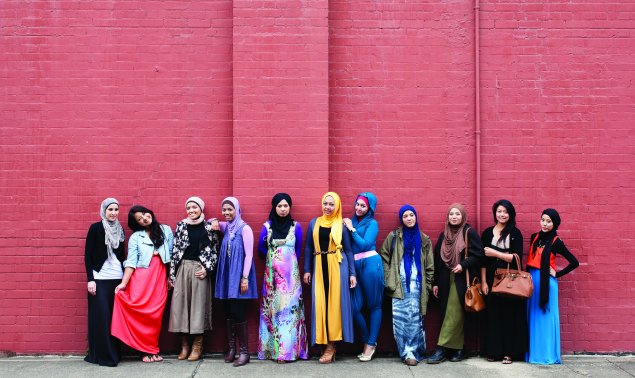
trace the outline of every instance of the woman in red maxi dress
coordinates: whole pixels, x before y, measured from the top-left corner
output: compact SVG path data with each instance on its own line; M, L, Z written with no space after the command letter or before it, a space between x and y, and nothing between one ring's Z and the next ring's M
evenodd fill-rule
M135 232L130 238L128 244L128 256L124 264L125 270L122 282L115 288L115 301L112 322L111 333L127 345L143 353L142 362L157 362L163 360L159 353L158 342L162 323L162 319L167 297L167 283L166 264L170 261L173 244L173 235L169 226L159 224L152 211L142 206L133 206L130 210L128 216L128 226Z

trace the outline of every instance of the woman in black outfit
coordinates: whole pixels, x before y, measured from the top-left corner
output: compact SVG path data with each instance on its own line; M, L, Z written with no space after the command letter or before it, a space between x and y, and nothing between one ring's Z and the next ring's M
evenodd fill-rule
M525 299L503 297L490 294L496 268L506 268L510 264L510 269L523 269L517 265L513 254L518 254L522 266L523 250L523 236L516 226L516 210L510 201L503 199L494 203L492 209L496 225L485 230L482 235L482 239L485 255L485 265L481 270L481 277L482 291L486 296L486 307L484 315L484 342L481 351L488 361L500 361L504 364L511 364L513 360L520 360L524 359L528 344L528 337Z
M122 263L125 257L124 252L124 231L117 218L119 213L119 202L113 198L107 198L102 203L100 209L101 221L91 225L86 238L84 259L87 277L88 305L88 354L84 360L91 363L112 367L117 366L120 359L118 340L111 335L111 320L113 311L115 287L120 283L123 275Z

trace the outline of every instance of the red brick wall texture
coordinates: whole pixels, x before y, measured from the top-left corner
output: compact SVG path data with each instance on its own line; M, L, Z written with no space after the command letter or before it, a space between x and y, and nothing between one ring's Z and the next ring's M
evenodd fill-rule
M502 197L516 204L519 226L526 239L537 230L541 209L555 206L562 214L561 236L582 266L561 280L560 295L563 352L635 352L635 276L632 271L635 200L635 136L635 5L631 0L583 1L480 1L479 66L475 65L475 4L470 1L337 1L317 0L273 1L26 1L0 1L0 268L0 350L22 353L76 353L86 350L86 287L83 260L84 237L90 223L97 221L100 200L111 195L122 201L122 221L130 205L143 204L155 210L159 220L173 226L184 216L183 201L190 195L200 195L207 203L206 216L218 216L222 197L235 194L242 202L245 220L258 232L268 213L271 195L284 190L294 197L294 216L305 225L320 212L320 196L329 189L341 193L345 215L351 216L355 194L366 189L378 194L379 244L396 224L399 206L409 202L418 208L422 229L436 241L449 203L466 203L471 224L481 230L492 224L491 204ZM481 206L477 209L475 73L480 73ZM207 350L223 350L222 306L215 302L216 329L206 338ZM434 304L426 320L430 345L434 345L440 324ZM258 304L250 306L250 347L256 349ZM386 350L394 348L388 312L379 343ZM160 347L165 351L176 350L177 337L163 330ZM259 281L264 262L256 258Z

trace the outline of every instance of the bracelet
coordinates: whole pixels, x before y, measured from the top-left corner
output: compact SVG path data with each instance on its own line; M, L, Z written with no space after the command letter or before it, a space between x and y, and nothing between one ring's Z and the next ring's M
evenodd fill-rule
M243 276L241 279L242 280L248 281L248 277Z

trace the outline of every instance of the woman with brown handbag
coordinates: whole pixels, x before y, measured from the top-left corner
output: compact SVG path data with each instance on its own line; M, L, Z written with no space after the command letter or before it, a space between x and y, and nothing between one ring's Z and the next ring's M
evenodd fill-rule
M484 245L485 263L481 270L481 288L486 297L486 307L484 315L484 340L481 351L488 361L500 361L504 364L511 364L513 360L523 359L527 349L528 341L526 311L526 300L521 298L510 298L491 294L496 268L506 268L510 263L512 269L522 270L522 267L517 265L513 254L517 254L522 262L523 250L523 236L516 226L516 210L510 201L503 199L495 202L492 208L495 226L487 228L482 234L481 239Z
M465 270L475 272L480 268L483 252L481 241L476 231L467 224L467 214L463 205L456 203L450 206L447 215L444 231L440 234L434 251L435 267L435 278L433 288L433 295L440 300L442 324L436 351L426 362L430 364L437 364L449 357L450 361L457 362L464 359L464 332L463 328L465 315L464 302L467 285Z

